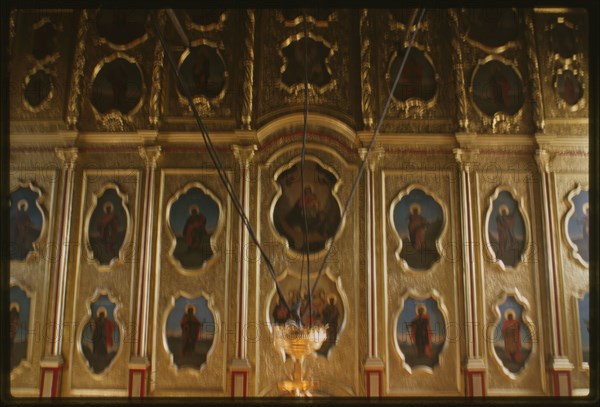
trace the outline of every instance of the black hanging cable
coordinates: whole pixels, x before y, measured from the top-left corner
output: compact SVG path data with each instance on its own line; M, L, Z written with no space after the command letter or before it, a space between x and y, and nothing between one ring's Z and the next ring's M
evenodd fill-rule
M301 157L301 200L303 209L304 231L304 247L306 251L307 277L307 292L309 304L308 308L309 316L309 327L312 327L312 294L310 278L310 260L309 231L307 217L307 212L305 196L305 158L308 127L308 111L309 107L308 92L308 39L306 15L306 10L303 9L304 48L304 124ZM301 271L301 286L302 284L302 276L303 268Z
M365 156L361 165L357 176L352 185L350 193L345 203L340 222L339 222L333 235L334 238L339 231L340 227L349 207L351 201L368 161L368 157L374 145L384 119L391 103L392 97L399 81L409 54L414 44L419 25L427 9L422 9L416 25L414 25L415 18L420 9L415 9L410 21L409 27L415 27L411 38L405 53L384 108L380 117L374 133L368 146ZM312 288L313 292L322 274L333 246L333 242L328 249L324 257Z
M277 280L273 266L262 247L242 206L232 185L223 168L223 166L213 145L207 130L198 112L188 87L177 68L177 64L169 50L164 36L159 27L155 14L150 12L152 21L158 37L173 71L192 111L210 157L225 188L232 201L235 208L247 229L251 238L256 245L275 284L280 300L290 313L291 310L286 300L280 285ZM172 10L168 9L167 12L183 42L188 47L191 45Z

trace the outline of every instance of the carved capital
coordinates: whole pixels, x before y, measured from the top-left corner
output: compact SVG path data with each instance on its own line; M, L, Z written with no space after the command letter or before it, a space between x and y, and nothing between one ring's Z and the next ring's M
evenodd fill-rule
M371 151L367 157L368 148L359 148L358 151L360 158L363 160L367 159L368 161L367 165L370 171L374 171L377 165L384 156L386 151L380 146L375 146Z
M456 161L460 167L461 171L470 172L473 167L477 164L478 160L479 150L477 149L468 149L454 148L453 151Z
M257 151L257 146L253 144L254 145L245 146L233 145L231 146L234 156L238 161L242 167L242 168L247 169L254 156L256 149Z
M140 146L138 150L140 155L145 162L147 167L156 168L157 161L161 154L161 146L150 146L148 147Z
M538 166L539 172L546 173L551 171L551 164L554 157L547 150L543 149L537 149L535 153L535 160Z
M78 156L78 149L74 147L70 148L55 148L55 153L58 158L62 161L64 169L73 169Z

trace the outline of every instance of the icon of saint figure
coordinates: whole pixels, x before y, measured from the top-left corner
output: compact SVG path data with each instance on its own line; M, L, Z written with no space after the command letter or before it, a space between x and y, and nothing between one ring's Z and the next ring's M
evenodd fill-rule
M97 315L94 319L92 326L92 332L93 354L101 356L105 356L108 354L108 350L113 347L113 340L114 324L107 316L107 311L105 307L100 307L97 312Z
M509 89L510 85L507 79L498 66L494 64L492 68L491 74L488 80L488 94L492 102L494 103L498 110L501 110L507 108L509 104Z
M588 204L587 202L582 205L582 209L583 215L581 223L582 225L582 232L583 238L585 242L589 242L589 202Z
M522 358L520 350L521 349L520 332L520 322L515 319L515 311L509 308L505 313L506 318L504 322L501 330L505 345L505 351L510 361L517 362L517 363L521 362Z
M32 244L30 238L30 233L34 228L33 223L28 213L28 202L24 199L20 199L17 204L17 211L11 218L11 241L14 251L12 258L23 259L32 248Z
M206 239L208 235L206 229L206 217L201 212L197 205L192 205L189 209L189 216L184 227L184 236L188 252L202 248L202 244Z
M18 303L14 302L10 304L10 311L9 324L10 330L10 348L12 352L17 335L17 331L21 323L20 320L20 307Z
M181 352L182 356L192 354L195 352L196 343L199 337L200 330L202 325L195 315L196 309L191 303L185 308L185 313L181 320L180 324L182 332L181 339Z
M330 294L328 297L328 305L324 308L323 313L323 323L327 325L327 341L330 342L335 343L337 337L338 327L338 321L340 313L336 305L336 299L335 295Z
M427 310L425 304L419 304L416 308L417 316L411 321L411 328L410 332L412 341L415 345L417 349L417 353L419 357L430 357L431 355L430 351L432 346L431 335L430 319L427 314Z
M414 249L416 250L420 250L425 248L425 242L427 227L428 225L426 220L421 214L421 205L414 203L410 206L409 213L409 222L408 227L410 240Z
M279 324L283 324L288 320L289 316L289 312L288 310L280 299L278 299L278 301L273 311L272 315L274 323Z
M103 214L97 226L100 234L100 239L103 244L109 259L117 257L117 252L115 245L119 228L118 216L114 212L114 205L110 202L106 202L103 207Z
M507 205L501 205L498 210L498 215L496 219L498 234L498 257L500 258L506 253L513 248L514 240L513 228L515 220L515 214L509 215L509 209Z

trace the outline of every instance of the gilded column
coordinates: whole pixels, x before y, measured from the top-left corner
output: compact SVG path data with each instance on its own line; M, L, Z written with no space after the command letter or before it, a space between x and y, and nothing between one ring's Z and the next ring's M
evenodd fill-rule
M468 132L469 121L468 118L468 106L465 81L464 77L462 51L460 41L460 35L458 23L458 17L454 9L450 9L449 12L453 32L451 41L453 50L452 55L455 89L456 92L458 112L458 124L460 132Z
M236 333L236 344L235 357L230 365L231 379L231 397L247 397L248 391L248 376L250 369L250 364L247 358L247 347L245 331L247 326L248 291L249 247L249 233L240 217L239 226L239 268L237 290L238 307ZM257 145L244 146L232 145L232 150L234 155L238 162L240 171L240 203L244 211L248 216L250 209L249 195L250 185L250 164L257 148Z
M135 317L135 333L131 336L136 339L132 347L132 353L129 364L129 386L128 393L129 397L138 397L143 398L147 393L147 380L150 363L147 353L147 344L150 277L152 270L152 254L154 222L155 176L157 161L161 154L161 146L154 146L150 147L139 147L139 153L145 162L146 171L142 212L142 228L140 246L137 305Z
M244 21L244 32L243 63L244 71L243 88L242 111L241 119L243 129L248 130L252 128L253 99L254 47L255 25L255 17L253 9L247 9L247 17Z
M374 122L372 104L372 89L370 81L371 53L368 9L362 9L360 19L361 57L361 106L363 119L364 130L372 130Z
M535 29L532 17L532 11L530 11L525 13L525 21L527 28L525 33L528 53L528 66L530 78L532 98L534 122L536 129L535 131L543 134L545 125L544 118L543 100L541 90L541 83L539 65L536 49L535 33Z
M485 375L485 364L483 360L478 327L479 315L478 317L477 299L481 297L478 293L477 272L475 261L475 236L473 222L473 198L471 180L473 167L479 150L466 150L458 148L453 150L460 172L460 194L461 208L460 206L463 245L462 249L463 267L463 276L465 316L465 334L467 349L467 359L464 367L466 395L470 397L482 397L486 396Z
M377 251L377 215L376 202L380 202L381 196L376 193L376 168L385 153L382 147L376 147L366 158L367 148L359 148L359 154L362 160L368 159L365 183L365 213L367 237L366 263L367 277L367 311L368 337L368 356L364 364L366 393L367 397L381 397L383 385L382 380L384 365L378 350L378 335L379 329L378 325L377 288L377 259L382 257Z
M74 56L69 95L66 118L69 129L74 130L77 126L80 112L81 96L83 72L85 64L85 42L88 24L88 12L84 8L81 12Z
M73 197L74 171L78 153L77 148L56 148L55 153L62 163L62 197L58 221L59 228L57 245L58 251L55 264L54 274L55 280L50 288L49 303L50 311L46 335L50 334L49 345L41 362L41 374L40 397L49 397L54 398L60 395L60 384L64 362L62 355L62 346L64 319L64 310L68 267Z
M554 202L552 190L553 176L550 166L552 157L545 149L538 149L535 153L535 158L541 177L541 193L545 258L548 297L550 302L549 311L550 320L547 322L551 329L551 336L552 340L550 370L553 396L572 396L571 379L571 373L573 366L565 355L565 347L562 341L561 328L562 315L564 307L561 303L561 294L560 289L561 285L557 271L557 256L561 256L557 249L557 243L554 238L560 234L555 228L553 220L556 219L553 209Z
M152 85L149 104L149 124L156 128L158 125L162 108L161 102L162 84L164 65L164 50L160 42L158 39L154 51L154 62L152 74ZM164 28L166 20L166 14L164 10L160 10L158 17L158 23L160 31L164 31Z

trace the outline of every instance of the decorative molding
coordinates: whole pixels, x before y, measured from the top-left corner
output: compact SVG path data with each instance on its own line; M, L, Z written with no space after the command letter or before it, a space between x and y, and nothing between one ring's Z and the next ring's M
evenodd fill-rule
M242 120L242 128L249 131L252 127L253 103L254 69L254 52L255 30L255 17L254 12L251 8L246 11L248 17L244 19L244 34L243 63L244 71L243 88L242 111L241 122Z
M528 61L528 67L530 78L533 109L533 116L535 127L535 132L543 133L545 125L544 116L544 108L541 88L540 69L536 50L537 48L535 38L535 29L533 21L532 12L526 10L525 15L525 24L527 28L525 33L527 45Z
M370 29L368 9L361 10L360 25L361 49L360 53L361 57L361 106L363 119L364 130L372 130L374 122L372 102L373 104L372 89L370 78L371 58Z
M85 56L86 40L85 42L88 26L88 10L82 9L80 17L79 26L77 34L76 45L73 61L73 66L71 75L70 92L67 107L67 122L70 130L74 130L77 126L80 112L83 72L86 60Z

